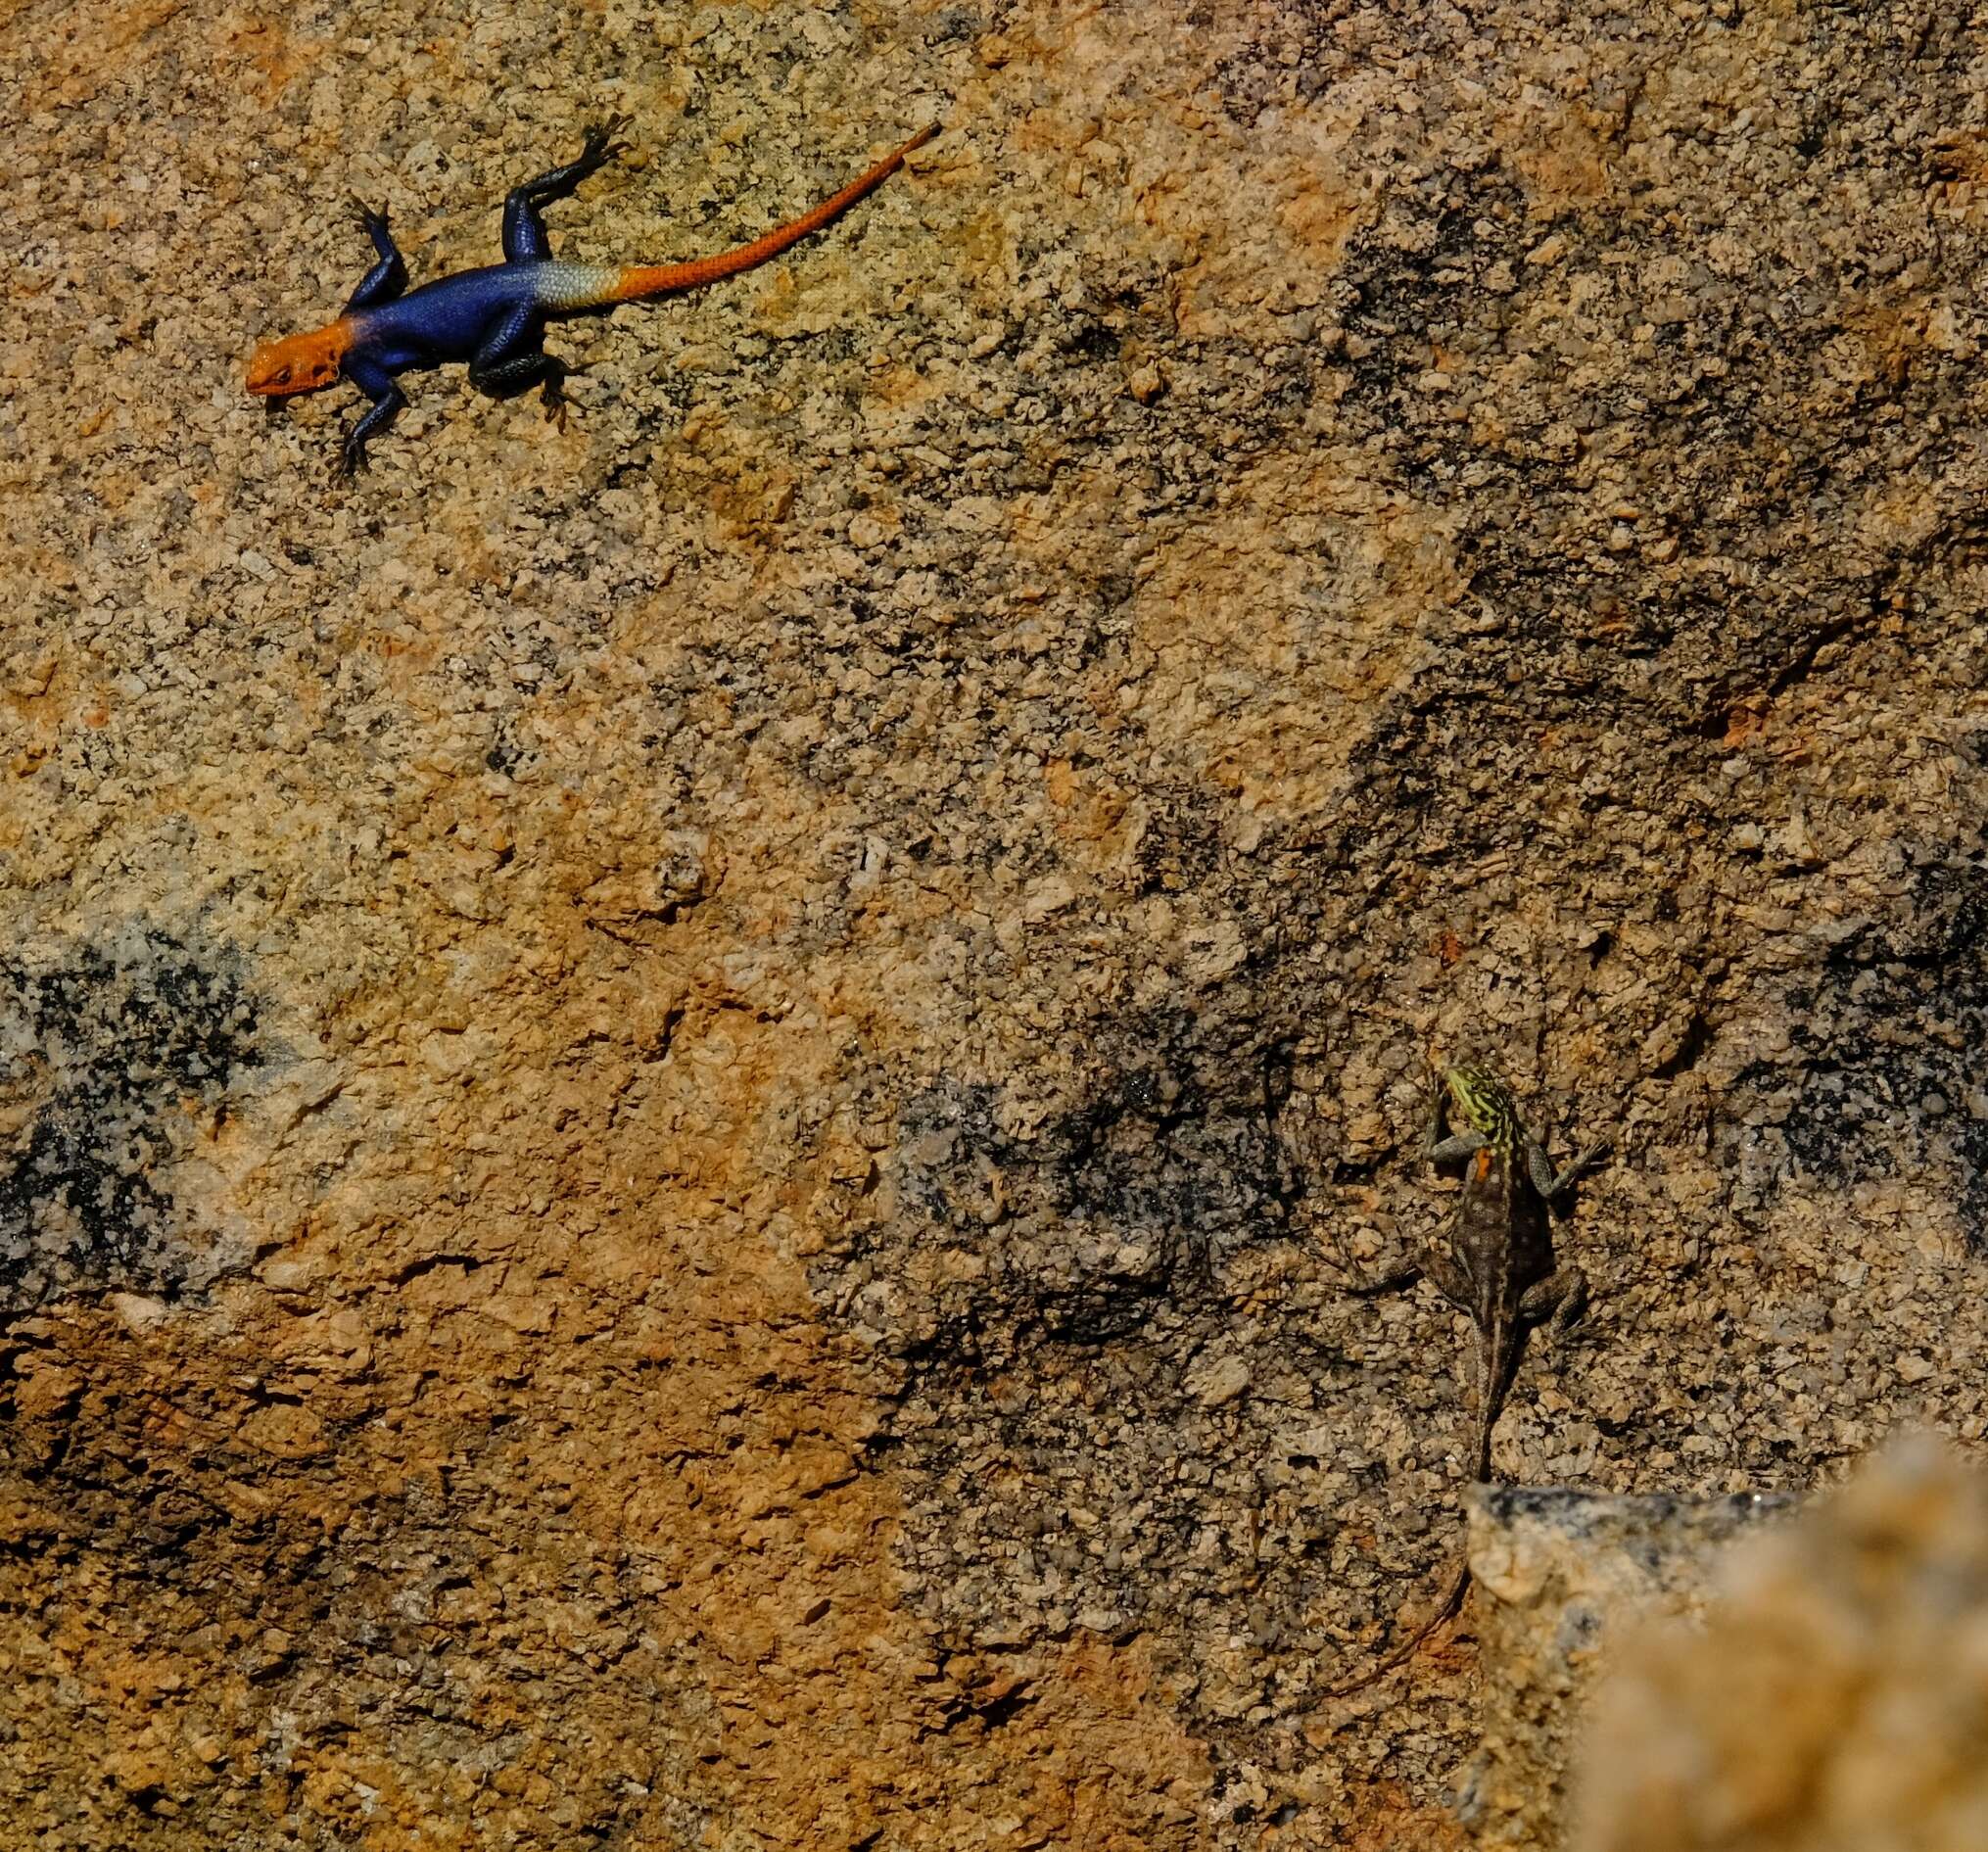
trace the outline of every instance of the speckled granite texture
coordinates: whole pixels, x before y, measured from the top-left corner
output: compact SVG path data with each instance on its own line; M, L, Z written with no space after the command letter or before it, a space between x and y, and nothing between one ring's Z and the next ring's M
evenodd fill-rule
M1044 4L243 7L24 0L0 35L0 1774L10 1847L99 1849L1463 1847L1452 1792L1478 1737L1467 1630L1358 1702L1323 1694L1432 1592L1459 1534L1460 1337L1428 1291L1354 1301L1348 1280L1411 1249L1442 1210L1416 1156L1421 1050L1472 1046L1503 1067L1553 1142L1615 1138L1560 1236L1595 1286L1581 1341L1526 1359L1497 1439L1507 1480L1689 1496L1808 1487L1906 1415L1980 1439L1988 1200L1988 707L1982 374L1988 48L1966 8L1762 0ZM690 257L767 228L935 116L946 133L831 233L719 291L556 331L582 371L569 429L433 374L356 485L330 477L349 388L269 415L240 390L253 342L335 313L368 256L346 196L388 204L418 279L495 255L500 196L619 111L638 149L550 214L577 259Z

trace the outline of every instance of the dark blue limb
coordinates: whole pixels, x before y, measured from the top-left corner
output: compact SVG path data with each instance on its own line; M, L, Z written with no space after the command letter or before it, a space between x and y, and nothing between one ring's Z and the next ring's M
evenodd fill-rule
M343 372L374 402L347 436L342 451L342 464L345 474L354 474L365 465L365 446L382 432L408 403L393 375L374 359L355 354L346 357Z
M358 213L378 255L378 261L366 274L348 301L347 313L391 301L404 290L407 280L406 265L390 232L386 211L369 209L355 199L352 203Z
M494 326L469 361L468 374L472 386L496 398L509 398L542 385L546 416L564 422L563 382L569 370L565 363L543 349L544 318L535 305L522 305L506 312Z
M566 197L623 148L612 139L625 120L617 119L589 130L580 159L516 187L506 198L502 223L502 247L506 261L541 261L551 258L549 237L539 209L545 203Z

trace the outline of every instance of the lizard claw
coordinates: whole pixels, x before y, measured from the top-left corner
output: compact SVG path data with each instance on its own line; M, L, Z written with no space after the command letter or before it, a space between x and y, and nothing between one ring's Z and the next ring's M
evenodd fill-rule
M389 227L388 209L384 207L375 209L368 206L355 195L349 195L349 204L369 233L385 233Z
M592 126L587 132L582 161L596 167L626 151L628 144L615 138L631 125L632 118L621 114Z
M560 363L556 371L548 371L542 387L542 400L546 420L553 423L562 434L567 430L569 404L564 395L564 384L576 369Z

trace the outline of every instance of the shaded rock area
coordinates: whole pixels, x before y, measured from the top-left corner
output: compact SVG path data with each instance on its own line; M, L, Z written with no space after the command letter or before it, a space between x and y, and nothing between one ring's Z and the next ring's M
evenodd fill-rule
M1459 1537L1462 1336L1429 1291L1362 1300L1348 1287L1408 1255L1444 1210L1419 1159L1423 1051L1474 1049L1505 1070L1554 1151L1613 1139L1556 1236L1594 1283L1579 1341L1527 1355L1496 1438L1503 1480L1692 1498L1807 1488L1907 1416L1979 1441L1988 1257L1988 622L1980 375L1988 147L1979 23L1937 5L1321 0L540 7L527 0L291 10L24 0L0 44L0 228L13 261L0 347L0 1786L37 1848L1466 1846L1454 1792L1479 1744L1476 1664L1461 1634L1357 1700L1326 1694L1431 1598ZM387 203L417 280L494 257L500 197L618 112L635 149L549 214L560 253L589 261L694 256L763 231L934 118L946 132L834 230L717 291L555 330L577 372L568 428L430 374L357 483L331 478L350 388L268 414L240 390L252 343L334 315L368 255L345 197Z
M1723 1563L1702 1628L1645 1626L1626 1638L1597 1692L1573 1842L1584 1852L1961 1852L1981 1843L1988 1813L1984 1722L1988 1707L1988 1489L1976 1465L1923 1440L1890 1448L1841 1492L1819 1502L1797 1522L1739 1546Z
M184 1175L185 1144L201 1116L225 1117L231 1078L260 1065L257 1006L237 980L238 957L222 946L205 953L130 924L103 940L62 945L51 961L0 960L0 1080L16 1109L11 1154L0 1166L0 1301L14 1310L93 1287L145 1285L183 1291L245 1252L205 1255L187 1236L187 1215L165 1195L161 1179Z

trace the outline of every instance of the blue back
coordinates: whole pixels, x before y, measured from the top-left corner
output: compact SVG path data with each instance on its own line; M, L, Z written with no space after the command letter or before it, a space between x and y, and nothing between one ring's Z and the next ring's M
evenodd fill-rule
M470 358L508 311L535 304L538 261L512 262L467 270L425 284L391 302L354 313L359 341L388 371Z

